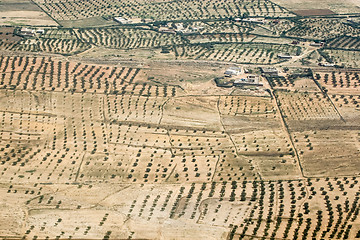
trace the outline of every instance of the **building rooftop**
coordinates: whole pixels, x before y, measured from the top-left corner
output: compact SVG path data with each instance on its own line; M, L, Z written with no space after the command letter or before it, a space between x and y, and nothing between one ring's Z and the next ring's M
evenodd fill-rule
M276 68L272 67L264 67L263 69L262 67L262 72L267 73L275 73L276 72L277 74L278 70Z

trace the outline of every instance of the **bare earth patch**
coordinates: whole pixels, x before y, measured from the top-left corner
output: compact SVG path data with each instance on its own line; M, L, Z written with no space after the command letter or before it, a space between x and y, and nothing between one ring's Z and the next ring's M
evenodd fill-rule
M360 11L359 4L360 6L359 1L355 0L346 0L342 1L332 0L325 0L320 2L316 0L274 0L273 2L282 6L286 8L291 11L302 9L319 9L319 7L323 9L328 9L338 14L355 13L359 13Z
M327 15L331 15L336 14L336 13L328 9L309 9L307 10L298 10L292 11L296 14L300 16L314 16Z
M58 24L53 20L44 12L36 5L29 0L5 0L0 2L0 25L36 25L41 26L45 25L50 26L57 26Z

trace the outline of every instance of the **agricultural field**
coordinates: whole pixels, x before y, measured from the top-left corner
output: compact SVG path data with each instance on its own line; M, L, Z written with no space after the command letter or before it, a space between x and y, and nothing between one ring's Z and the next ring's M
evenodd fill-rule
M275 89L279 90L290 91L288 90L296 91L301 93L308 92L318 92L318 87L315 82L311 78L307 77L303 78L298 78L294 77L290 76L284 77L283 76L277 77L268 77L267 80L268 80L271 87Z
M321 55L326 59L326 61L351 68L358 68L360 65L360 51L353 51L349 50L345 51L336 49L325 49L321 51Z
M13 34L15 28L11 27L1 27L0 30L0 49L9 49L13 47L17 42L21 41L21 37L17 36Z
M354 50L360 50L360 38L358 37L347 36L343 36L341 37L335 38L328 41L327 46L330 48L336 48Z
M133 93L150 95L155 93L165 94L165 90L146 85L143 74L140 69L120 67L111 67L106 66L85 64L51 59L51 57L34 58L24 57L6 57L0 56L1 76L0 88L7 88L27 90L61 91L82 92L90 91L91 92L120 92L124 93L129 91ZM173 89L169 89L169 95L177 90Z
M40 38L49 39L55 39L72 40L76 40L77 38L76 34L75 33L72 29L68 29L52 28L48 28L50 29L46 29L45 33L40 36Z
M318 90L313 79L295 79L287 91L279 89L272 95L233 95L231 90L220 94L194 94L193 88L206 88L206 84L199 84L195 79L177 86L149 80L149 76L157 72L146 69L93 64L61 60L55 57L41 57L1 56L1 76L0 104L1 108L0 158L2 215L7 227L0 227L2 235L14 238L53 238L94 239L149 238L202 239L245 239L257 236L289 237L295 239L308 236L351 239L360 232L358 216L358 167L359 148L358 131L343 123L335 105ZM331 161L331 167L326 172L320 162ZM322 129L330 124L326 120L335 123L331 129ZM340 135L342 144L335 141Z
M71 55L79 53L88 50L91 46L90 44L80 40L76 38L76 36L73 31L67 30L60 30L53 28L48 28L44 34L36 38L22 38L17 35L13 35L15 28L2 28L0 36L4 36L0 40L0 50L8 50L26 52L35 52L54 53L66 55Z
M300 162L301 162L304 175L319 176L324 176L324 174L330 177L334 175L343 176L350 174L358 174L357 169L357 161L355 160L360 152L358 142L358 132L357 127L359 120L357 110L359 106L357 100L358 90L356 77L358 72L330 72L320 71L314 73L314 79L298 78L289 83L285 84L287 79L275 81L272 87L276 89L275 94L280 111L289 132ZM326 161L330 165L325 169L318 163Z
M33 1L29 0L2 0L0 3L0 26L9 25L13 26L30 24L28 25L53 26L57 26L58 24L37 6Z
M249 16L262 16L281 17L294 16L283 8L269 1L261 0L256 2L251 0L230 2L225 0L217 1L213 0L205 2L199 1L156 1L142 0L122 2L121 3L109 0L99 1L88 1L84 3L80 1L68 1L59 3L53 0L48 1L38 0L36 2L42 9L60 22L64 22L81 19L103 16L123 16L130 19L134 18L151 19L158 21L201 19L205 19L226 18L245 14Z
M360 29L352 27L348 25L344 24L345 19L333 18L309 18L307 19L303 19L295 22L295 26L287 31L286 30L286 35L288 36L306 38L324 40L322 39L334 38L340 36L346 35L350 35L355 37L359 36Z
M77 37L83 41L91 43L97 46L112 48L132 49L137 48L151 48L172 45L180 44L184 42L182 38L178 36L171 34L163 34L153 31L137 29L115 28L105 28L107 29L95 28L97 29L79 30L74 31Z
M283 34L294 27L295 26L295 22L290 20L285 20L287 19L279 21L280 20L276 20L263 27L264 28L273 33L272 34L272 35L279 36Z
M315 78L327 91L331 93L344 94L352 94L359 95L360 85L359 73L357 72L336 71L328 72L318 71L320 72L315 72Z
M357 170L359 166L357 160L359 156L359 150L357 146L358 131L340 127L337 129L312 130L303 132L296 131L292 132L295 143L295 146L298 151L300 159L304 167L304 172L306 175L319 176L323 176L325 175L330 176L334 175L343 176L355 174L354 175L358 174ZM324 158L329 166L325 171L323 166L318 163L323 162L324 162ZM337 136L337 141L333 141L333 136Z
M189 0L135 0L131 1L95 0L0 0L0 239L26 240L63 239L85 240L115 239L234 240L360 239L360 78L359 3L354 0L335 1L293 0Z
M198 29L200 33L214 34L215 33L222 33L220 34L229 33L233 34L236 33L246 33L252 30L253 27L257 27L254 24L242 22L235 22L231 21L227 22L223 21L223 22L216 21L214 22L205 22L201 24L203 22L197 22L190 24L185 24L183 25L185 29L187 28Z
M277 93L281 104L281 108L285 118L290 122L294 121L319 120L325 119L328 120L335 120L340 119L340 117L333 106L330 103L328 98L320 93L289 93L291 94L281 91Z
M325 9L329 11L331 11L337 14L351 14L351 13L355 14L360 13L360 11L358 3L356 0L344 0L340 2L336 0L325 0L321 2L321 4L316 0L273 0L272 2L276 4L278 4L290 11L299 10L312 10ZM318 13L319 14L323 14L327 12L323 11Z
M228 33L230 34L210 34L194 35L186 36L186 39L191 43L213 43L211 42L218 43L222 43L241 42L252 42L255 38L255 36L246 34L232 34Z
M240 44L235 43L231 44L202 44L186 45L172 49L174 51L177 58L182 58L201 59L223 61L239 63L264 64L278 63L281 60L277 58L277 55L284 52L287 52L293 55L299 55L301 52L301 48L296 46L275 44L255 43L246 43Z
M22 51L39 52L43 52L63 54L65 55L74 54L82 52L86 50L90 47L88 44L81 42L77 40L65 39L47 39L43 39L35 40L35 41L31 39L23 41L22 41L15 47L11 49L13 50Z
M101 184L97 186L87 185L37 185L26 188L20 185L11 185L2 187L3 195L9 198L16 196L17 202L27 201L27 207L38 209L32 211L29 217L35 225L25 225L28 238L45 238L48 232L57 232L57 236L77 239L84 238L99 239L105 237L110 238L157 238L160 234L165 238L200 238L220 239L225 237L225 229L231 230L231 237L235 239L248 239L263 232L267 235L280 238L285 237L296 239L300 237L355 239L359 229L356 224L359 212L357 207L359 199L354 190L358 187L358 179L345 177L337 178L317 178L307 181L300 180L290 181L262 182L253 182L247 181L240 185L235 182L227 182L211 184L196 183L187 185L169 184L167 186L155 184L123 184L119 185ZM17 214L8 215L6 220L15 227L16 216L21 217L22 212L17 212L11 203L7 203L6 213L12 211ZM239 225L241 217L246 217L246 223ZM170 220L165 221L154 217L159 215ZM238 203L232 200L237 197L242 198ZM34 199L39 192L43 198ZM87 202L82 201L81 196L86 197ZM76 218L70 214L76 212ZM187 232L182 229L193 229ZM179 222L178 227L173 224ZM129 197L124 199L123 194ZM111 195L105 195L110 191ZM209 227L209 223L214 226Z
M356 125L357 117L354 108L357 112L359 108L360 97L359 90L359 77L358 72L335 71L329 72L325 71L316 72L315 78L317 81L327 93L334 105L338 110L344 120L352 124L355 123Z

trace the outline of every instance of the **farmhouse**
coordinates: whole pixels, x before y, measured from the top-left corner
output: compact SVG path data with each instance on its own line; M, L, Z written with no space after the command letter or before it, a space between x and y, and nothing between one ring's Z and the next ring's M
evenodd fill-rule
M321 66L328 67L335 67L335 64L330 63L326 63Z
M282 54L284 53L280 54L278 54L277 57L281 59L292 59L292 55L291 57L290 54L286 53Z
M132 21L122 17L114 17L114 21L115 21L121 24L128 24L132 23Z
M167 33L175 34L177 32L175 30L167 28L168 27L160 27L159 30L160 32Z
M43 29L38 29L37 28L36 33L40 34L44 34L45 32L45 30Z
M35 35L35 30L28 28L22 28L18 31L18 35L25 37L34 37Z
M225 77L231 77L236 76L240 74L241 74L242 71L240 67L231 67L227 69L224 73Z
M259 82L259 76L255 75L249 75L245 78L243 78L235 80L233 84L235 86L263 86L263 84Z
M277 69L273 67L263 67L261 70L264 76L278 76L279 73Z
M324 46L324 42L316 43L318 42L314 42L310 43L310 46L319 47L320 47Z
M239 22L245 22L257 24L263 24L265 23L263 19L251 18L244 19L240 18L235 18L234 21Z

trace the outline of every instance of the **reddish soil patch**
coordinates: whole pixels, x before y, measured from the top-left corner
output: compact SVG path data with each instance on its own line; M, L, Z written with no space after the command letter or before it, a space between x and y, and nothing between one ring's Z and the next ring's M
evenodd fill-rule
M14 30L14 28L12 27L0 27L0 40L13 41L15 42L20 40L22 38L13 34Z
M309 9L307 10L297 10L293 11L296 15L303 16L312 16L327 15L331 15L336 14L336 13L328 9Z

